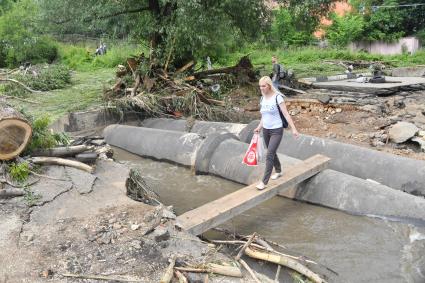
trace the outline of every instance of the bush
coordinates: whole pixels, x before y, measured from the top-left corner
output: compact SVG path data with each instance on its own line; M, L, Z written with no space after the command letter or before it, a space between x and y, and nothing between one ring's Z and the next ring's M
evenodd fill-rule
M56 64L54 65L45 65L47 66L40 65L32 67L30 71L25 74L19 74L12 77L23 83L34 90L47 91L51 90L64 88L71 83L71 72L69 68L63 65ZM10 95L21 96L25 96L28 92L18 85L13 84L9 84L4 90Z
M272 46L276 47L279 46L291 46L289 45L301 46L312 43L314 40L314 38L311 31L307 30L299 30L297 26L296 21L287 9L281 8L275 14L268 40Z
M31 141L26 150L26 154L30 153L35 150L40 149L46 149L54 147L58 145L69 145L69 137L64 134L55 134L50 131L48 127L50 123L50 119L48 115L44 115L34 120L30 117L28 117L31 122L32 120L32 126L33 132Z
M351 42L358 39L362 32L364 25L363 18L359 15L348 14L344 16L339 16L335 14L331 15L332 24L326 28L326 37L332 45L341 47L346 46Z
M56 44L53 40L45 36L40 36L38 31L37 22L37 6L34 1L28 0L21 0L12 5L14 6L0 17L0 67L14 67L25 62L30 62L33 64L44 62L51 62L56 59L58 53Z

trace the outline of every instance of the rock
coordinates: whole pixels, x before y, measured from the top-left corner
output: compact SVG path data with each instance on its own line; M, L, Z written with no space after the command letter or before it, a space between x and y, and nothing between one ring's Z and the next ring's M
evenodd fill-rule
M378 140L372 140L371 145L375 147L380 147L385 145L382 141Z
M170 238L170 234L167 228L167 227L162 226L157 226L153 232L153 236L156 242L166 241Z
M162 213L162 218L172 219L176 219L176 215L171 211L167 209L164 209Z
M425 152L425 139L421 137L415 137L411 139L412 141L416 142L420 145L422 153L423 152Z
M404 103L403 99L395 99L393 103L394 106L400 109L402 109L406 107L405 103Z
M34 234L28 234L27 236L27 240L28 242L32 242L34 239Z
M95 140L91 140L90 143L91 144L97 146L101 146L106 144L105 140L103 139L93 139Z
M204 277L205 275L201 273L187 273L185 274L188 280L188 282L195 283L204 283Z
M398 123L392 126L389 130L389 138L396 143L402 143L408 140L414 136L419 130L414 124L406 122L398 122Z
M140 225L138 224L132 224L130 227L131 230L134 231L139 229L140 227Z
M90 193L93 189L93 186L97 177L91 174L81 170L74 168L70 167L66 167L65 169L67 174L70 178L74 186L80 194L86 194Z
M317 98L320 102L321 102L325 104L329 103L331 99L331 97L329 95L325 94L321 95Z
M341 113L342 111L342 109L340 108L336 108L335 111L337 113Z
M420 137L424 137L425 135L425 131L422 131L422 130L418 132L418 136Z

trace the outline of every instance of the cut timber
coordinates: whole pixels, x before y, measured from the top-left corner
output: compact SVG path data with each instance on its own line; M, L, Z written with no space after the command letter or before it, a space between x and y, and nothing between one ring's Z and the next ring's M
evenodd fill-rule
M32 130L31 126L23 116L23 115L11 107L5 104L0 103L0 160L8 160L13 158L19 155L25 148L29 142L30 138L32 134Z
M271 198L284 190L293 186L311 177L321 171L327 168L330 158L322 155L316 155L300 163L290 167L285 173L284 176L276 180L271 180L265 190L257 190L254 184L243 188L235 192L197 208L187 212L178 217L181 226L194 235L198 235L210 229L219 225L253 207Z
M44 164L59 165L72 167L89 172L89 173L93 173L93 168L90 166L78 161L70 160L61 158L53 157L34 157L30 159L33 163L38 164Z
M35 151L32 155L33 156L42 156L57 157L74 156L77 154L90 150L94 149L94 147L92 146L82 145L78 145L76 146L59 147L42 150Z

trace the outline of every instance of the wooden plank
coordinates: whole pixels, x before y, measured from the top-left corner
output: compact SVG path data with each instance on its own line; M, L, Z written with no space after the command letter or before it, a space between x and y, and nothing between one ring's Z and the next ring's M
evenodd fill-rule
M307 179L321 171L327 168L330 158L322 155L316 155L308 159L287 169L283 177L276 180L271 180L265 190L260 190L256 189L256 184L250 185L230 194L187 212L177 218L183 228L187 230L194 235L198 235L210 229L219 225L253 207L273 197L282 191L295 185Z

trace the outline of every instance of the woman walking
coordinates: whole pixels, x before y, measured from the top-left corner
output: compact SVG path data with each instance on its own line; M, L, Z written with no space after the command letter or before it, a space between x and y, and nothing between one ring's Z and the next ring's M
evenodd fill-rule
M267 148L265 172L263 178L256 187L260 190L263 190L267 185L270 178L276 179L282 176L282 172L281 165L276 153L278 147L281 141L283 134L284 126L286 126L282 120L281 114L282 114L291 128L294 137L298 138L299 134L286 108L283 97L274 87L270 77L266 76L259 79L259 86L262 94L261 103L261 120L254 132L258 134L262 128L263 130L263 137ZM274 166L275 170L275 174L271 175Z

